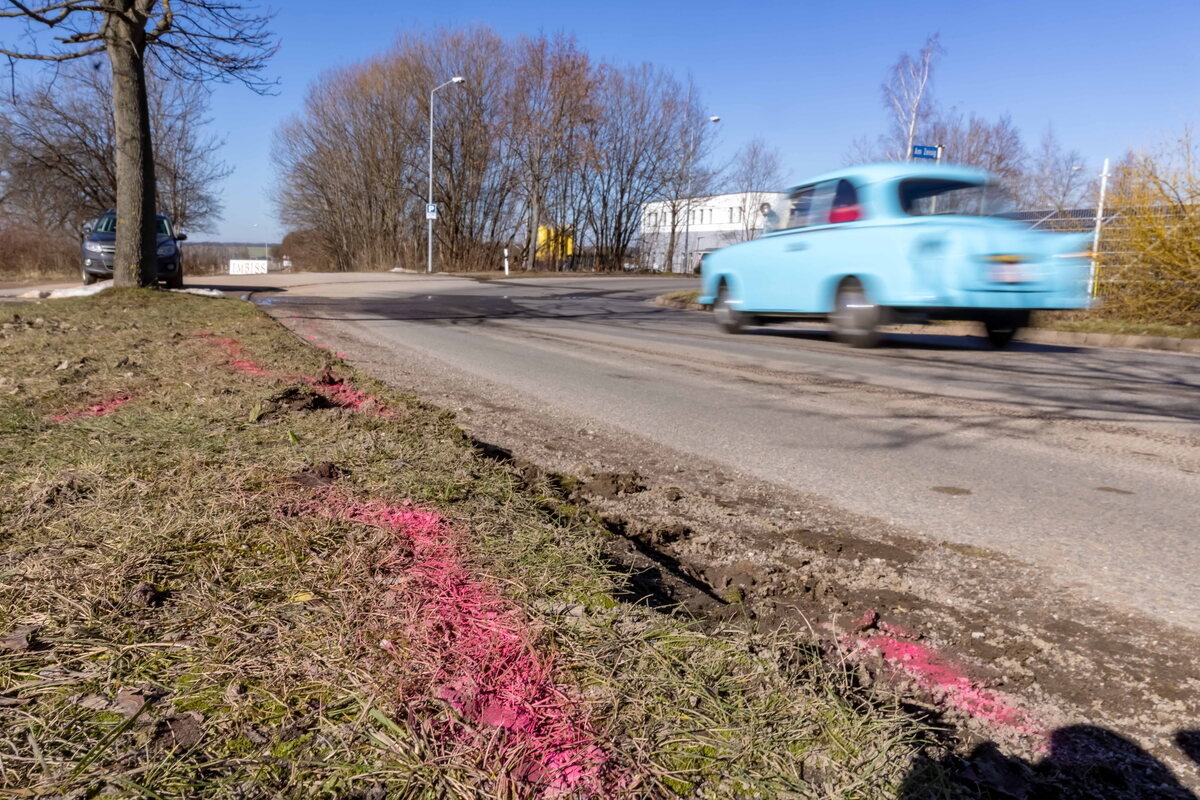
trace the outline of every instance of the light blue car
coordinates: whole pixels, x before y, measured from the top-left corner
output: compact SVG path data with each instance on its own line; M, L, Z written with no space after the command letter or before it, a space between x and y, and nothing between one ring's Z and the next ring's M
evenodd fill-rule
M703 258L701 304L712 307L718 325L727 332L738 333L744 326L793 319L824 319L831 322L838 339L861 348L878 343L878 325L936 319L982 321L991 343L1004 347L1029 320L1030 310L1077 309L1089 307L1090 235L1046 233L1000 215L1008 202L991 174L966 167L893 163L852 167L819 176L790 190L787 214L780 214L780 228L756 239L711 252Z

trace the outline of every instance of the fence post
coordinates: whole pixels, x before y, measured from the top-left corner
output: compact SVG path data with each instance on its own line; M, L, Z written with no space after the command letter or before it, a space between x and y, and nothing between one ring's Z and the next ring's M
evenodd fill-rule
M1101 183L1093 235L1091 267L1089 279L1091 297L1096 298L1098 286L1098 266L1099 246L1107 183L1109 175L1109 159L1105 158L1101 175Z

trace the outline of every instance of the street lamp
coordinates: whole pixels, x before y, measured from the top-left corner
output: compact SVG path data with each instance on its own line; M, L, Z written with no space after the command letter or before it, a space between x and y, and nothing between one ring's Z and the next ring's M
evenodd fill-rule
M685 191L689 194L686 205L684 247L685 255L685 271L691 265L689 247L690 231L691 195L690 174L693 166L692 161L694 156L696 133L696 128L692 128L690 137L687 167L685 178ZM710 116L707 121L713 124L720 122L720 116Z
M430 210L433 204L433 148L434 126L434 96L437 91L449 85L463 83L466 79L461 76L456 76L433 88L430 93L429 114L428 174L428 189L426 214L427 218L427 273L433 273L433 217Z
M264 259L267 263L267 268L269 272L269 243L265 241L266 237L266 226L264 225L262 230L264 241ZM258 223L253 223L252 228L256 230L260 227Z

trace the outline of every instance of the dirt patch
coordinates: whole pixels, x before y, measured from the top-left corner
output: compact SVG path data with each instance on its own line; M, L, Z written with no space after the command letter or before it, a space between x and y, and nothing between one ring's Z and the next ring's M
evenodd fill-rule
M916 560L917 556L905 549L881 542L865 540L844 534L830 534L804 529L794 529L783 532L783 536L807 548L829 556L853 559L879 559L898 564L907 564Z
M335 404L324 395L305 385L291 385L272 395L263 402L260 413L257 418L260 422L300 413L304 413L335 408Z
M344 470L332 462L321 461L295 474L292 478L292 482L300 486L311 488L316 488L330 486L338 480L345 474Z
M641 476L634 472L606 472L598 474L582 485L583 492L606 499L614 499L620 496L638 493L645 490Z

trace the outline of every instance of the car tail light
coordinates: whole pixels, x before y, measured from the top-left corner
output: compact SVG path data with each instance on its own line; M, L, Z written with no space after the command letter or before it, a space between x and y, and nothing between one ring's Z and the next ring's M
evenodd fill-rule
M838 207L831 210L829 216L829 223L840 223L857 221L862 219L862 215L860 205L855 205Z

